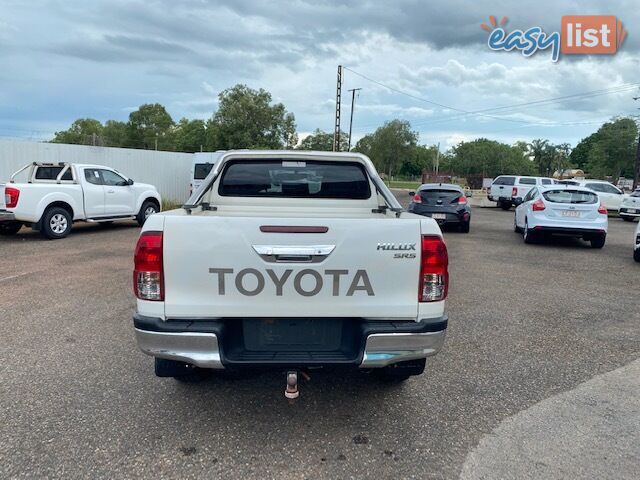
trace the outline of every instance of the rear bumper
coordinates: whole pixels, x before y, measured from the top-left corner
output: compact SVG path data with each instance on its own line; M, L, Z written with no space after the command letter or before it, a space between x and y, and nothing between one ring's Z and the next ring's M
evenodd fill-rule
M582 237L604 236L607 232L603 229L592 229L580 228L564 227L552 226L537 225L531 228L531 230L536 233L540 233L560 235Z
M413 207L408 209L412 213L432 218L434 214L445 214L445 219L438 219L434 218L438 224L442 225L457 224L469 221L470 219L470 211L444 211L441 209L431 209L423 207Z
M155 357L185 362L202 368L221 369L228 367L294 367L342 365L363 368L379 368L402 361L424 358L437 354L443 346L448 319L444 316L436 319L426 319L420 322L365 321L360 319L344 319L345 322L354 322L351 341L353 350L347 349L353 355L322 351L254 352L238 354L236 346L238 334L236 327L226 324L230 322L237 324L243 319L213 320L174 320L164 321L158 318L136 315L134 317L135 334L139 348L145 353Z
M0 222L11 221L15 221L15 217L14 213L6 211L7 210L0 210Z
M640 207L636 208L624 207L620 207L618 214L623 215L631 217L640 217Z

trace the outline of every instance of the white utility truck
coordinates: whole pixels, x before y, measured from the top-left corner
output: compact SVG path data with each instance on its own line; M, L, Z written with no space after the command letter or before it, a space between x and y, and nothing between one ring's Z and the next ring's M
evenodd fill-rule
M445 300L448 288L448 255L439 226L433 219L406 212L383 183L369 158L356 153L281 151L231 151L224 154L183 208L151 216L143 227L135 251L133 283L137 302L134 325L139 348L155 358L156 376L177 378L210 369L273 367L287 371L287 396L297 397L297 372L310 367L341 366L380 371L387 378L403 379L423 373L426 358L442 349L446 329Z
M141 226L149 216L161 210L161 197L154 186L135 182L123 176L115 170L105 166L62 163L43 163L35 162L27 165L13 174L8 184L0 185L0 196L3 200L0 204L0 235L11 235L17 233L23 225L27 225L41 232L43 236L49 239L65 238L70 232L73 222L80 221L107 223L118 220L135 219ZM15 177L26 176L26 181L18 183Z

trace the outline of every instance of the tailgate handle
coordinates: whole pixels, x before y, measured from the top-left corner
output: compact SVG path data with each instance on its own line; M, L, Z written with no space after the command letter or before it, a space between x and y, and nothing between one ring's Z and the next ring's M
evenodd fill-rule
M272 263L317 263L323 261L335 249L335 245L316 245L294 246L262 245L252 245L253 248L263 260Z

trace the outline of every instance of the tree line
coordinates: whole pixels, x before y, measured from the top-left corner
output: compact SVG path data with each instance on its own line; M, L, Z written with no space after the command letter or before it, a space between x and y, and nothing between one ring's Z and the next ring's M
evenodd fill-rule
M395 119L388 122L360 139L351 150L368 155L380 171L389 177L416 178L424 171L433 171L437 162L440 172L462 177L494 177L501 174L537 175L546 176L572 168L580 168L595 177L608 177L633 176L639 126L633 118L623 117L606 122L595 132L582 140L572 149L568 143L554 144L545 139L536 139L530 142L519 141L511 145L484 138L461 142L442 153L436 145L420 144L418 132L414 131L408 121ZM188 152L240 149L295 149L329 151L333 150L333 134L317 129L299 143L294 114L287 111L283 103L273 103L271 94L263 89L256 90L240 84L220 92L218 99L218 108L209 120L182 118L176 123L161 104L144 104L130 114L128 121L107 120L104 124L93 118L82 118L75 121L69 129L57 132L51 142ZM340 140L340 151L348 150L348 136L342 132Z

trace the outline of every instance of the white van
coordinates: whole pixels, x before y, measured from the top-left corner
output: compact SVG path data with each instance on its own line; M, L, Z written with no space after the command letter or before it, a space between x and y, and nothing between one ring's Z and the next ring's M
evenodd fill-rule
M215 152L199 152L193 154L193 162L192 162L189 191L190 196L200 185L212 169L215 164L225 151L217 151Z
M495 178L491 186L488 196L488 200L497 202L497 206L505 210L509 210L512 205L518 206L530 190L536 186L546 186L556 183L553 179L546 177L520 176L511 175L502 175Z

